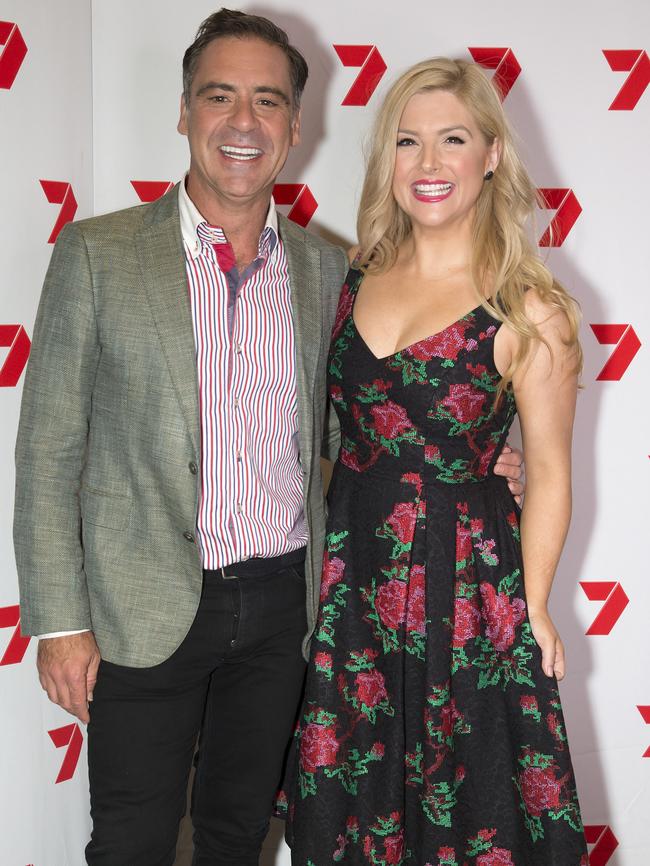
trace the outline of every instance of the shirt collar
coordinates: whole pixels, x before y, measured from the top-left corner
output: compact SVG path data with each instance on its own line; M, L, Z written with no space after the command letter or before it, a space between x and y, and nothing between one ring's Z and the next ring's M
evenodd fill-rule
M197 231L200 224L207 226L207 222L189 196L185 185L186 175L179 185L179 210L182 236L186 247L193 259L197 258L202 250L202 244ZM276 245L278 238L278 218L273 198L271 198L264 227L259 242L259 248L272 250Z

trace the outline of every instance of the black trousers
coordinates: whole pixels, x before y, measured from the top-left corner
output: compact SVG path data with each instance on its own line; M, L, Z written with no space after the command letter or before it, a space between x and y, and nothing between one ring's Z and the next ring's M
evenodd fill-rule
M129 668L101 661L88 728L88 752L93 832L85 853L90 866L172 866L179 825L185 810L188 777L199 731L200 737L191 809L194 828L194 866L257 866L302 690L305 667L300 645L306 630L304 560L292 564L295 554L272 560L252 560L224 570L239 577L225 580L221 572L205 572L201 603L192 627L178 650L162 664L147 668ZM265 572L265 563L275 570Z

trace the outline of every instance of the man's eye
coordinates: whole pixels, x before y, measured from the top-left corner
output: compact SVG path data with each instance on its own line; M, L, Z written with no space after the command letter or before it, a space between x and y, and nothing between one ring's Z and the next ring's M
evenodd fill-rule
M277 104L274 100L266 98L259 100L259 104L266 107L273 107L277 105Z
M208 97L208 101L216 103L222 103L227 101L227 97L222 94L218 94Z
M403 138L398 138L397 143L397 147L403 147L413 145L416 143L412 138L406 137L401 137Z

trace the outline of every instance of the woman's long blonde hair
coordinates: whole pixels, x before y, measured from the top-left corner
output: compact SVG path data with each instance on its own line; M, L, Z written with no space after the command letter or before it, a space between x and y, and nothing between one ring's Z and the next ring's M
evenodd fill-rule
M473 227L471 273L482 304L494 317L509 324L520 337L518 350L500 384L499 393L510 383L516 369L525 360L533 341L542 339L535 325L526 314L524 296L528 288L536 289L542 301L566 314L571 329L565 343L575 354L576 371L582 368L582 354L578 340L579 316L577 304L556 280L541 260L525 231L538 202L538 194L518 155L499 96L485 73L476 64L444 58L434 58L413 66L395 82L386 96L375 123L357 221L359 248L358 264L373 273L386 272L395 262L399 247L411 232L411 220L398 205L392 192L397 136L400 119L407 102L414 94L431 90L443 90L454 94L472 114L488 146L496 140L500 143L500 161L492 179L484 184L478 199ZM484 290L489 278L491 301L485 299Z

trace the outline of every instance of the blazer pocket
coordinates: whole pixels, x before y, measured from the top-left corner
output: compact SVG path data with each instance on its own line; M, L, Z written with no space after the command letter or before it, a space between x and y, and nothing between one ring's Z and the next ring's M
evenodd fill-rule
M82 488L80 495L81 516L83 522L97 526L118 531L126 530L129 520L133 501L128 497Z

